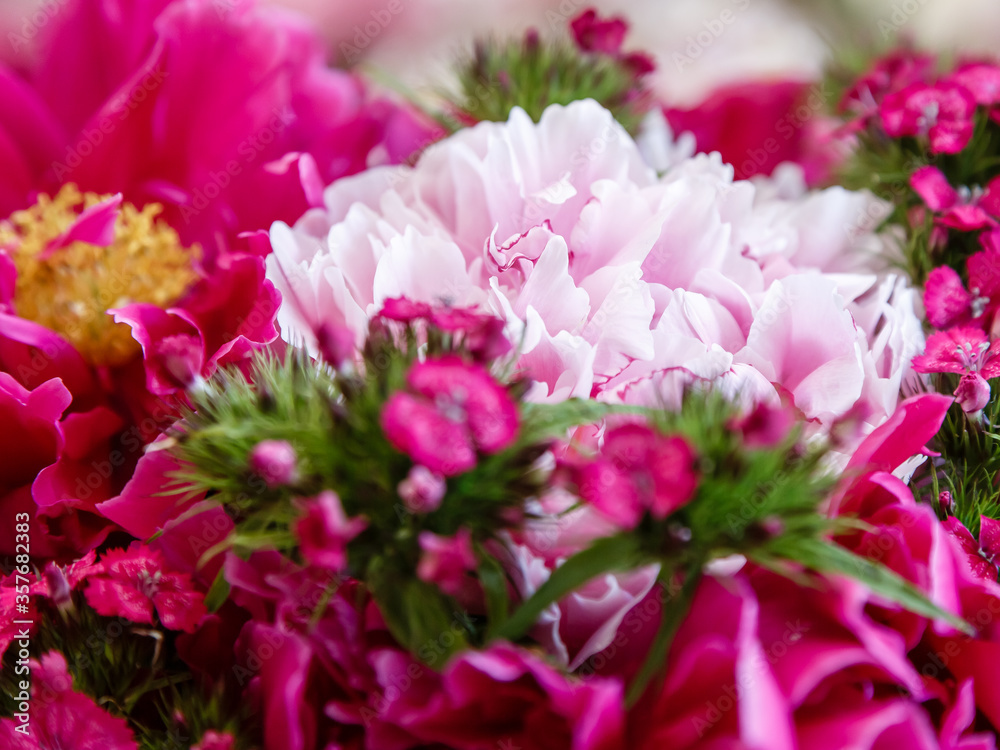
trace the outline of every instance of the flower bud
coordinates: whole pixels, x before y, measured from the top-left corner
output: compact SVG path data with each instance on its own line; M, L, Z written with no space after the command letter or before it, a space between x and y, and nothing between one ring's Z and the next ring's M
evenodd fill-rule
M250 453L249 464L252 471L262 477L270 489L291 484L295 482L298 474L296 453L291 444L286 441L278 440L264 440L257 444Z

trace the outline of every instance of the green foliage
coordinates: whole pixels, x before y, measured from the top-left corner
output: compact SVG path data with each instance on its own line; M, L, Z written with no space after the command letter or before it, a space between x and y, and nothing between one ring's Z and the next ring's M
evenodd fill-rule
M834 573L856 577L886 599L924 615L945 619L962 628L968 627L926 599L921 592L887 568L863 559L829 540L832 533L851 524L851 519L830 519L820 509L838 480L822 467L827 448L803 444L798 428L777 446L749 449L740 433L731 427L736 410L719 393L688 393L679 413L657 412L649 416L662 433L683 435L699 456L700 483L693 499L666 518L658 521L647 514L635 531L595 541L590 547L569 558L506 622L491 631L497 637L515 640L524 636L545 608L599 575L654 564L660 565L660 581L674 594L664 602L664 615L653 646L628 692L629 702L637 700L656 670L663 667L672 637L686 613L705 564L736 553L796 580L808 580L801 572ZM683 583L677 591L673 587L679 578Z
M176 634L160 626L130 623L121 618L101 616L87 605L82 592L72 593L71 604L59 609L49 600L36 598L39 608L34 617L40 624L30 639L31 658L37 659L53 650L65 656L74 689L91 697L104 710L127 721L142 750L177 750L190 747L207 729L228 730L238 739L237 748L241 750L250 746L238 738L252 736L255 721L245 706L240 705L237 691L226 691L223 679L209 692L195 680L177 653ZM9 716L14 713L17 681L24 678L15 675L16 648L9 648L4 656L0 678L0 715ZM184 716L184 723L178 723L177 716Z
M570 40L544 41L530 35L523 41L485 40L476 44L472 57L459 64L459 92L453 102L461 119L476 121L506 121L513 107L521 107L536 123L547 106L591 98L610 111L629 132L634 134L650 105L649 94L637 84L635 73L621 61L611 56L587 53L579 49Z
M977 538L981 516L1000 519L1000 488L997 483L1000 472L1000 401L997 397L1000 378L989 381L993 396L981 415L966 415L956 403L952 405L939 432L929 447L941 455L932 458L917 470L913 481L921 488L915 492L919 498L932 505L942 519L948 515L955 515ZM939 374L931 377L936 391L949 394L957 387L959 378L952 374ZM953 506L949 509L941 508L938 499L942 491L951 492Z
M407 510L396 489L414 465L411 459L394 448L383 433L379 417L390 394L402 388L417 347L414 332L408 328L400 335L383 328L370 335L361 372L337 371L296 353L281 361L261 354L246 373L224 370L192 397L192 408L174 435L174 451L184 464L172 490L180 497L207 491L209 502L221 504L237 521L237 531L222 544L245 556L255 549L274 548L296 559L299 553L293 526L301 514L301 502L326 490L335 490L347 515L364 517L368 526L348 545L348 574L366 583L379 605L394 636L415 653L461 609L451 598L415 577L422 552L418 540L424 531L447 537L467 528L479 548L518 519L525 502L542 491L549 475L536 464L554 440L572 426L591 423L615 411L637 411L578 399L551 406L522 403L518 436L511 446L493 455L482 455L473 470L448 478L446 492L439 508L423 514ZM249 467L249 454L261 440L286 440L295 448L298 464L297 479L289 486L269 487ZM506 578L482 553L479 574L488 593L491 612L501 618L505 612ZM483 633L473 622L448 652L482 641ZM449 352L455 343L446 336L431 331L427 345L431 353ZM220 607L227 593L224 581L217 581L209 595L209 606ZM508 387L516 395L524 385L516 381Z
M916 285L921 285L934 267L945 265L952 267L965 279L965 260L980 249L976 233L950 230L943 246L931 246L933 216L925 209L923 219L914 220L925 207L921 197L909 186L910 177L916 170L928 165L938 167L956 189L984 187L1000 173L1000 125L991 120L984 111L976 113L974 133L969 145L959 154L931 154L923 140L910 137L895 139L888 138L879 125L873 125L859 134L857 147L842 168L837 182L850 189L869 189L877 196L892 203L891 213L885 218L884 224L902 226L906 234L897 263Z

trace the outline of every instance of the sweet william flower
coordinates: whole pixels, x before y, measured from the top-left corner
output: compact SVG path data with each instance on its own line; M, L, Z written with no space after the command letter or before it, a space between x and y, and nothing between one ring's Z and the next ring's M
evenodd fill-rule
M326 490L315 498L304 503L304 514L295 524L294 530L298 537L303 557L309 562L318 567L340 572L346 568L347 562L346 545L367 527L367 522L361 518L347 518L338 496L332 491Z
M577 481L581 497L610 519L627 528L634 528L647 510L655 519L662 520L685 504L692 498L698 482L694 452L682 437L664 436L644 425L631 424L609 430L599 457L578 470Z
M100 561L101 571L90 575L84 592L88 604L100 614L107 616L120 616L137 623L153 624L154 609L164 627L192 633L206 611L203 594L195 589L188 575L166 571L161 553L134 542L127 550L113 549L104 554Z
M973 192L965 190L966 195L951 186L942 172L935 166L926 166L919 169L911 175L910 184L931 210L940 214L939 220L941 224L964 231L969 231L997 224L997 216L1000 216L1000 178L996 178L989 183L984 191Z
M932 334L928 340L925 353L914 358L913 367L919 373L959 373L962 377L955 394L965 413L979 412L989 402L990 390L987 380L1000 375L1000 341L990 342L986 333L970 326L963 326Z
M971 138L973 130L973 116L976 106L975 97L963 86L946 82L931 84L919 82L886 96L879 109L886 134L892 137L911 136L928 136L931 153L955 154L965 148Z
M125 719L113 716L96 704L93 698L74 690L64 655L53 651L43 655L40 660L30 661L32 690L30 731L26 734L17 731L18 722L11 718L0 719L0 745L11 750L54 750L58 748L72 748L76 750L138 750L138 746Z
M924 302L928 321L936 328L943 329L958 325L974 325L985 330L992 330L995 313L1000 307L1000 251L990 239L984 241L983 237L992 238L992 233L986 233L980 237L984 249L970 256L966 263L967 276L969 280L968 291L955 270L947 266L935 267L929 274L925 285Z
M381 420L385 434L393 446L430 470L447 477L467 471L477 464L477 450L487 453L498 452L514 442L518 428L518 417L515 403L505 389L480 365L467 363L457 356L450 355L414 364L406 377L410 392L403 391L392 394L384 407Z
M468 528L462 528L452 537L445 537L429 532L420 532L419 541L422 554L417 570L417 576L423 581L437 585L446 593L452 596L458 596L470 581L466 573L475 569L478 564L473 550L471 534Z

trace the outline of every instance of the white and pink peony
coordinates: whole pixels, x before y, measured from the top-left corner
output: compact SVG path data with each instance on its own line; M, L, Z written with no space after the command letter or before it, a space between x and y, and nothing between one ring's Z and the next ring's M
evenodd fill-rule
M900 278L885 272L881 240L873 231L885 209L874 197L837 188L808 193L792 171L765 182L733 181L731 168L712 155L677 158L661 177L645 162L635 142L597 103L584 101L548 108L538 124L516 109L506 123L485 123L460 132L428 149L415 167L383 167L335 183L325 190L323 207L311 210L292 227L278 222L272 227L268 277L284 295L279 319L285 339L314 346L318 324L345 324L361 340L368 319L390 298L403 296L417 301L479 306L501 317L520 354L519 364L536 382L531 397L550 402L576 396L648 404L676 405L684 385L696 380L710 381L749 401L788 399L821 434L846 416L861 424L857 439L892 413L911 358L924 346L913 293Z

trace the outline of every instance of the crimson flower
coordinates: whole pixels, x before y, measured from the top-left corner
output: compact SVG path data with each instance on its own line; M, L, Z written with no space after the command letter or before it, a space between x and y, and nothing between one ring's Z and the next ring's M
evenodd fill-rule
M120 616L137 623L153 624L154 607L162 625L172 630L193 632L206 610L203 594L195 589L188 575L166 571L161 553L135 542L128 550L114 549L107 552L100 561L101 571L90 576L85 595L88 604L100 614L107 616Z

